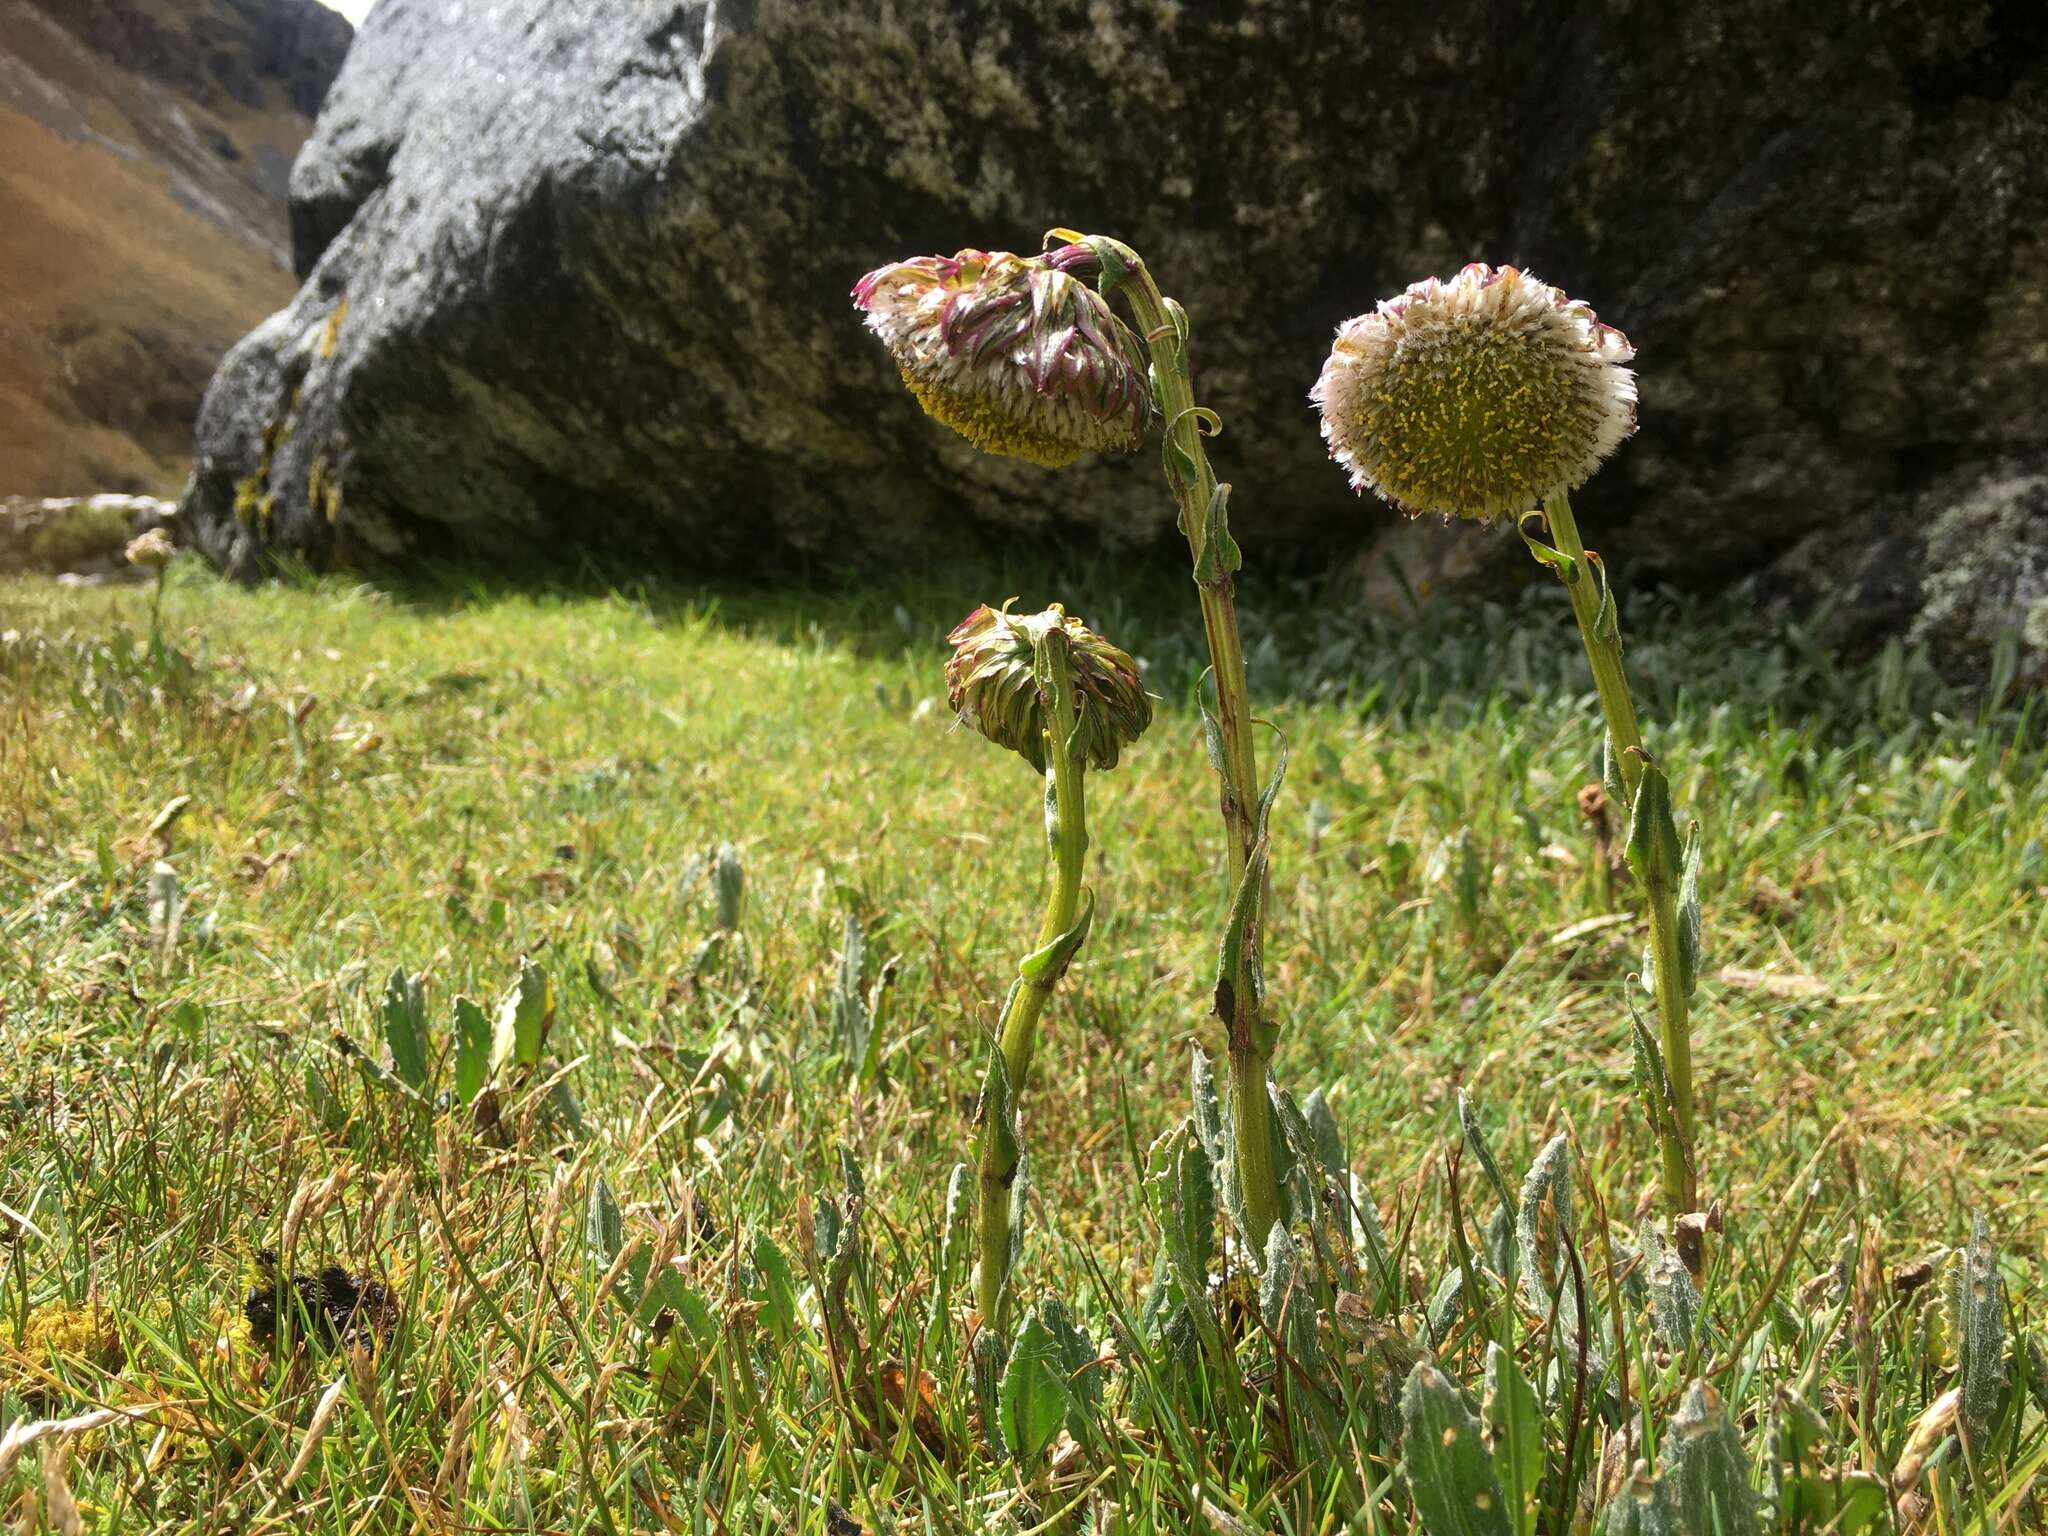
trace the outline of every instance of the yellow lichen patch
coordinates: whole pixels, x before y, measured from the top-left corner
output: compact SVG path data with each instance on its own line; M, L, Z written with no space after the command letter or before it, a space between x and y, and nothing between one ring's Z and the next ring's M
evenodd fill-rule
M258 516L264 497L264 488L267 475L267 459L260 474L253 474L243 477L236 482L233 510L238 521L244 526L252 526Z
M317 356L324 361L332 358L336 350L341 329L349 310L349 301L344 297L331 311L325 323L317 348Z
M332 526L338 522L341 506L341 488L339 479L326 453L322 452L315 457L308 472L307 492L309 504Z
M1046 468L1061 468L1073 463L1081 451L1078 446L975 399L961 395L907 369L902 370L903 380L928 415L959 434L977 448L990 454L1017 457Z

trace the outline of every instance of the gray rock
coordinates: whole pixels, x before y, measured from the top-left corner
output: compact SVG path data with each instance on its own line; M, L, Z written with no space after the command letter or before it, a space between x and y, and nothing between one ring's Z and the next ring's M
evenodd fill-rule
M1648 574L1700 587L1822 550L1842 570L1886 537L1873 509L1910 506L1979 549L2003 483L2047 470L2048 11L2011 1L1930 7L1782 0L1663 6L1628 0L1559 12L1529 0L1229 4L824 0L496 0L488 7L382 0L362 30L292 178L294 245L305 288L227 358L204 406L186 522L216 561L245 572L279 549L325 564L455 553L547 562L574 545L689 569L775 570L917 559L1045 534L1138 547L1175 536L1151 454L1054 473L981 457L921 418L846 301L851 280L887 258L972 244L1028 250L1055 223L1128 238L1192 314L1201 394L1227 424L1214 452L1250 559L1334 559L1372 586L1396 553L1414 585L1499 585L1530 565L1513 534L1411 527L1344 488L1304 399L1337 322L1417 277L1479 258L1521 262L1592 302L1639 346L1644 430L1580 498L1588 540ZM1959 545L1934 542L1894 625L1972 655L1988 633L2029 622L2019 589L1949 578ZM2039 501L2010 514L2032 538Z
M1938 671L1971 684L1990 683L2008 666L2012 682L2027 687L2048 686L2048 466L2038 459L2017 463L1991 463L1941 475L1923 489L1876 504L1853 530L1832 527L1808 534L1771 568L1778 611L1818 615L1822 632L1850 651L1866 650L1891 634L1926 648Z

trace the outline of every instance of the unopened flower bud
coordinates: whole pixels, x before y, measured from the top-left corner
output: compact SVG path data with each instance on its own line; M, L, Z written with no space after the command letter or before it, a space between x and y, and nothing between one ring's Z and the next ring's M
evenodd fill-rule
M1553 493L1577 489L1635 428L1637 395L1630 344L1620 331L1600 323L1591 308L1517 268L1471 264L1447 282L1431 278L1343 324L1310 398L1321 410L1323 435L1357 491L1372 490L1410 515L1436 513L1484 521L1528 510Z
M1065 644L1076 722L1074 749L1079 760L1100 769L1114 768L1123 749L1135 742L1150 724L1151 707L1133 658L1054 605L1039 614L1021 615L983 605L971 612L947 638L955 651L946 671L950 702L959 718L998 745L1018 752L1040 772L1045 770L1050 701L1043 696L1036 663L1041 645Z
M1064 467L1085 452L1136 449L1153 411L1142 347L1101 296L1075 275L1087 263L1064 258L1066 248L1038 258L966 248L949 257L918 257L872 271L854 287L853 297L874 333L888 345L906 383L928 414L990 454L1014 456L1048 467Z

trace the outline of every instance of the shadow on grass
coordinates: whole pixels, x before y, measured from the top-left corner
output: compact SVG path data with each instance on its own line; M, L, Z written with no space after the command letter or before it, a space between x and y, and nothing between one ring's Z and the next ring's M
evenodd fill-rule
M393 599L417 610L454 612L514 599L564 605L598 601L628 603L657 625L710 620L737 633L790 645L836 645L866 657L927 656L936 682L949 629L978 602L1016 598L1028 610L1057 600L1141 659L1150 690L1175 706L1193 710L1208 659L1188 576L1178 562L1152 554L1120 560L1095 553L1060 562L1011 558L870 575L859 580L695 581L583 561L569 570L485 570L472 565L434 564L370 579ZM1710 599L1659 589L1635 593L1623 574L1623 630L1632 685L1645 716L1670 728L1710 712L1760 736L1791 726L1814 745L1890 752L1958 738L2032 750L2048 745L2048 718L2035 694L2007 683L1972 692L1944 682L1925 650L1891 641L1871 657L1843 657L1819 641L1827 615L1773 623L1747 583ZM1574 707L1592 696L1584 655L1561 593L1539 574L1502 597L1431 601L1404 613L1376 612L1330 599L1324 576L1251 573L1239 585L1238 600L1254 702L1325 702L1354 710L1362 720L1467 722L1498 710ZM281 580L312 585L355 579L286 571Z

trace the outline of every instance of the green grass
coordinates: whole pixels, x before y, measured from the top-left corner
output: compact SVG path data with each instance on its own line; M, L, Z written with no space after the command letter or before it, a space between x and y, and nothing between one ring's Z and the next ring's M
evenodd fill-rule
M1214 797L1194 706L1199 628L1182 586L1090 570L1056 591L1041 572L798 597L672 588L495 591L452 580L395 595L331 580L241 590L179 566L162 605L167 645L146 639L148 593L0 587L0 1424L114 1405L140 1416L73 1439L68 1477L88 1529L830 1531L947 1529L1410 1530L1383 1408L1405 1372L1324 1320L1337 1386L1318 1410L1226 1287L1222 1319L1252 1385L1209 1379L1131 1339L1158 1245L1133 1159L1188 1112L1190 1044L1221 1054L1207 1010L1222 903ZM1957 1366L1934 1295L1824 1282L1850 1242L1890 1270L1963 1243L1980 1212L1999 1245L2017 1382L2038 1312L2048 1173L2048 747L2032 700L1953 698L1906 652L1843 669L1801 636L1652 600L1626 615L1639 702L1681 810L1704 824L1707 955L1695 1026L1704 1185L1724 1211L1705 1303L1725 1359L1659 1348L1609 1265L1650 1205L1658 1156L1632 1096L1625 991L1644 933L1625 873L1607 891L1576 795L1599 761L1585 662L1556 593L1399 624L1337 613L1290 588L1245 593L1253 701L1287 736L1267 963L1284 1085L1322 1089L1399 1252L1358 1305L1410 1339L1424 1327L1416 1287L1457 1266L1451 1179L1472 1250L1495 1202L1458 1140L1457 1092L1469 1092L1511 1183L1558 1130L1576 1147L1580 1245L1594 1315L1619 1316L1632 1393L1661 1435L1687 1377L1711 1363L1738 1419L1799 1376L1843 1463L1887 1472ZM1162 708L1144 743L1089 789L1097 924L1058 998L1024 1110L1032 1188L1022 1278L1116 1350L1102 1420L1044 1474L982 1453L962 1321L933 1311L935 1287L972 1295L939 1261L948 1170L966 1156L986 1031L1036 921L1043 868L1037 782L1016 758L953 726L943 695L943 632L976 599L1065 601L1146 662ZM381 1011L394 969L420 976L436 1054L452 1052L458 996L494 1015L527 956L553 980L544 1066L501 1083L495 1128L392 1086ZM263 1350L236 1330L251 1252L290 1236L289 1268L338 1263L389 1283L401 1321L375 1351ZM1983 1446L1947 1439L1918 1491L1928 1531L2041 1529L2044 1431L2019 1383ZM1437 1344L1447 1370L1476 1387L1488 1337L1520 1354L1543 1394L1551 1484L1586 1470L1615 1426L1572 1411L1570 1361L1536 1311L1491 1305ZM866 935L868 989L893 956L876 1077L864 1086L833 1012L848 914ZM679 1324L663 1357L604 1276L623 1236L662 1250ZM842 1205L841 1146L866 1178L843 1315L826 1271ZM746 872L737 936L720 931L712 864L729 841ZM888 1408L885 1358L931 1372L923 1424ZM49 1349L41 1332L67 1303L95 1316L82 1350ZM0 1488L0 1514L42 1487L34 1449ZM317 1401L338 1383L332 1416L293 1483Z

